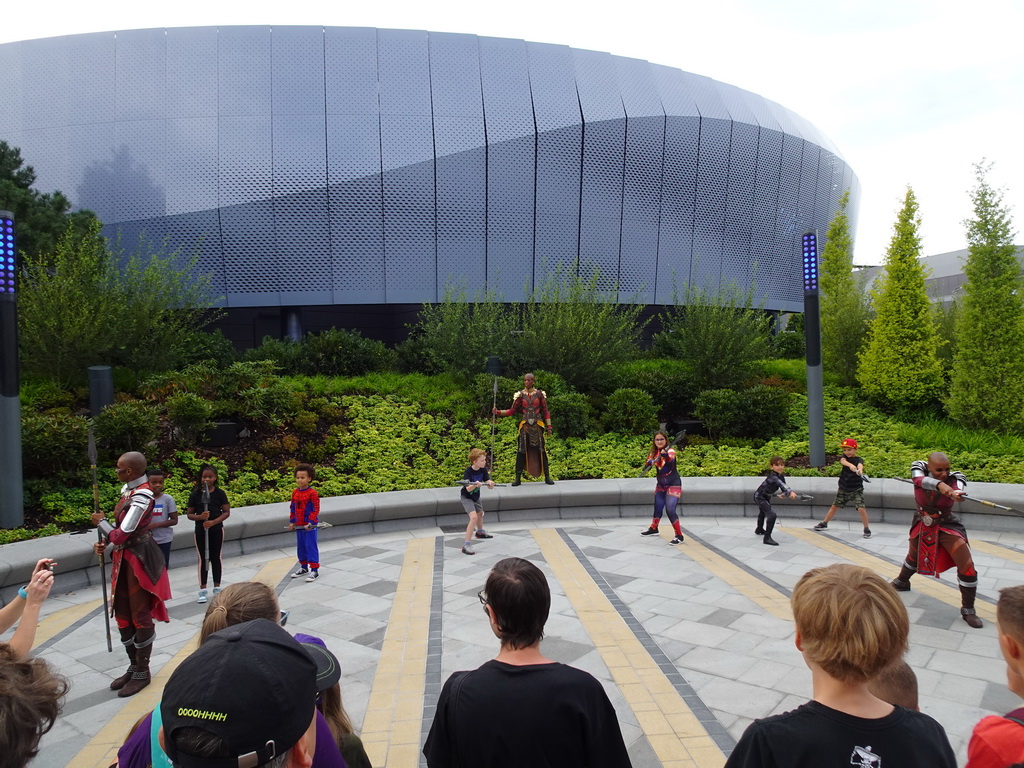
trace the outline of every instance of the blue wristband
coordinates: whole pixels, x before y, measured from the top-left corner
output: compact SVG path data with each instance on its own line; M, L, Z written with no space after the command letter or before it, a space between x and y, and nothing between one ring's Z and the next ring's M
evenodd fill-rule
M17 595L21 598L27 600L28 594L25 586L20 587Z

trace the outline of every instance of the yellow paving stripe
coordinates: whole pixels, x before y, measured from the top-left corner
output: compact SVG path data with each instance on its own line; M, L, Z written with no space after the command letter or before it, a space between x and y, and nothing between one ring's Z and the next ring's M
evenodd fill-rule
M585 628L664 768L720 768L724 760L722 752L674 687L554 528L531 531L543 555Z
M96 599L89 602L71 606L57 611L41 620L38 624L35 641L36 646L46 642L82 618L101 606L103 599Z
M414 768L418 767L425 689L426 664L435 544L434 537L409 539L362 727L361 739L372 766L392 768Z
M1024 565L1024 553L1014 549L996 545L982 540L971 538L970 543L972 550L984 553L1001 559L1019 564Z
M702 566L710 573L726 583L774 617L788 621L793 621L790 601L788 597L744 570L728 559L714 552L695 541L692 537L688 537L683 544L677 547L676 551L688 556L696 563ZM671 540L672 534L666 533L661 536L667 541Z
M898 567L884 559L862 551L830 536L800 528L786 527L782 532L833 554L845 561L866 567L890 579L898 575ZM959 610L961 603L960 594L956 587L955 574L952 583L952 590L949 581L943 582L932 577L916 575L912 581L912 589L942 602ZM978 616L995 622L995 606L980 600L975 605Z
M119 712L111 718L76 756L73 764L98 768L106 768L116 761L117 753L132 726L159 703L164 685L173 672L197 647L199 633L195 634L159 671L154 673L150 686L129 699ZM283 558L266 563L252 579L275 587L292 566L295 558ZM115 641L115 654L121 650ZM159 627L156 641L159 642Z

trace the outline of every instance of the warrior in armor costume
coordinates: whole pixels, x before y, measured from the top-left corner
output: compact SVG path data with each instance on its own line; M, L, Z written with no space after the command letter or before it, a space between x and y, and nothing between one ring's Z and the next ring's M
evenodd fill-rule
M520 486L523 472L533 477L540 477L542 473L546 483L550 485L555 483L550 477L546 447L546 437L550 436L552 430L545 392L535 387L535 376L528 372L524 377L524 389L515 393L513 406L506 410L492 408L494 415L508 416L518 412L521 416L516 464L516 477L511 486Z
M164 601L171 597L164 557L148 528L154 508L154 498L146 473L147 461L140 452L129 452L119 458L116 471L119 479L125 481L114 512L115 524L111 525L101 513L94 513L93 521L106 539L94 545L95 552L102 555L108 545L112 544L111 609L130 662L126 672L111 682L110 687L121 697L131 696L148 686L151 678L149 666L155 635L154 621L170 621Z
M974 608L978 576L973 562L965 527L952 511L954 504L965 495L966 479L961 472L950 472L950 461L944 453L932 452L926 461L916 461L910 466L917 508L911 527L908 555L899 575L890 583L898 591L910 591L910 577L915 573L936 576L955 565L962 599L961 615L964 621L974 629L983 625Z

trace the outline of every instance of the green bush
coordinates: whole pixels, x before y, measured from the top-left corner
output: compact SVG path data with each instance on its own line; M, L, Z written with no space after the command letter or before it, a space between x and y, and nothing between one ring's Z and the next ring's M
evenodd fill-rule
M606 393L622 388L631 388L642 389L650 395L663 414L690 413L696 393L692 367L688 362L669 358L648 358L606 365L601 370L602 391Z
M211 364L221 369L239 360L239 354L230 340L224 335L219 328L211 332L195 331L186 335L175 345L175 354L179 361L179 367L202 363Z
M803 332L798 333L787 330L777 334L770 338L769 348L774 356L784 359L803 359L805 352L805 338Z
M295 370L284 369L289 373L337 376L356 376L375 371L389 370L395 367L397 360L396 353L379 341L363 337L359 332L340 329L331 329L320 333L307 335L299 342L300 351Z
M704 423L711 434L720 437L744 437L764 439L781 434L788 430L791 416L791 394L779 388L758 385L739 391L726 389L708 390L698 395L694 412Z
M553 414L552 419L557 429L557 434L561 437L585 437L594 427L592 409L589 402L585 396L578 393L568 393L560 396L550 404L550 409L558 414L556 422Z
M283 379L274 379L270 382L254 385L237 393L237 399L240 415L244 418L270 424L278 425L298 411L301 403L301 396L289 387Z
M98 444L116 452L137 451L145 453L147 445L157 439L159 424L159 417L156 409L142 401L133 400L125 402L117 402L106 407L94 418L94 430Z
M65 480L89 466L88 455L88 420L82 416L66 414L24 414L22 418L22 455L24 472L28 476L37 476Z
M302 353L300 344L289 339L276 339L270 336L264 336L259 346L244 351L241 356L241 363L251 363L265 361L273 361L277 370L292 374L297 373L298 361Z
M608 431L634 435L648 433L657 428L657 413L651 396L643 390L634 388L621 388L614 391L606 400L603 421L604 428Z
M318 420L315 414L307 411L295 415L291 425L298 431L307 434L314 434L317 430L318 424Z
M213 408L212 404L200 396L190 392L179 392L170 396L166 401L167 413L170 423L177 431L177 438L180 443L194 443L201 434L212 426Z
M30 381L22 381L20 388L20 399L23 410L40 412L58 408L69 408L75 403L74 395L50 380Z

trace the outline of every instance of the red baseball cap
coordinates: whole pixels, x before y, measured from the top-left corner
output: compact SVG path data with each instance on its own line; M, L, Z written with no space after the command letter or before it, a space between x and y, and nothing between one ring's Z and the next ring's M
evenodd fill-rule
M847 438L842 441L841 447L850 447L855 449L858 448L858 444L856 440L851 438Z

